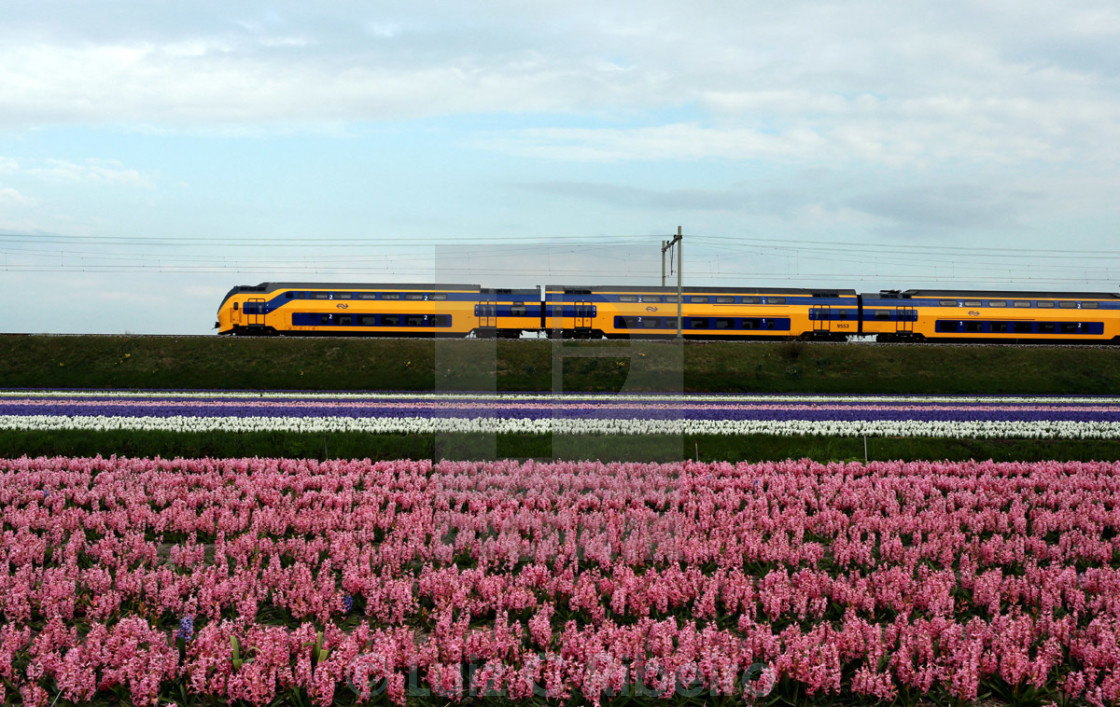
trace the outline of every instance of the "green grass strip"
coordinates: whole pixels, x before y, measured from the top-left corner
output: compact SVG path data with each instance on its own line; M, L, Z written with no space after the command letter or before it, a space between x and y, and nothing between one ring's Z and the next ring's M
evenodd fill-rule
M1120 395L1120 347L886 345L801 343L600 341L596 342L460 340L274 339L88 336L68 337L0 335L0 388L96 388L209 390L397 390L771 393L1025 395Z

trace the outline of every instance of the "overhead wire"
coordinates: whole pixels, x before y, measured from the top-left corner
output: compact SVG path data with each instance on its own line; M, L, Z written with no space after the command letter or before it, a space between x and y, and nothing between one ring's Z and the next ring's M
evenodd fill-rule
M543 277L594 276L605 267L607 276L624 280L654 279L654 273L633 273L628 266L656 262L656 253L634 259L637 247L653 247L662 235L624 234L591 239L585 236L496 236L479 239L460 236L433 236L412 238L366 237L313 238L299 240L260 237L128 236L81 236L0 233L0 270L25 272L82 271L121 273L136 272L227 273L263 272L290 273L313 272L368 274L414 271L505 276L512 274ZM1112 262L1120 259L1120 251L1052 249L934 244L821 241L685 233L694 262L707 262L707 268L685 267L685 274L699 280L754 279L791 282L822 278L835 280L853 275L811 265L822 263L860 269L859 279L920 278L927 282L962 282L989 279L999 282L1112 282ZM625 255L576 269L568 266L540 266L540 258L615 251L630 249ZM772 267L744 268L743 258L769 259ZM334 255L325 251L345 247L347 253ZM775 259L786 259L784 272ZM525 258L535 258L535 263L525 264ZM220 245L221 253L209 252Z

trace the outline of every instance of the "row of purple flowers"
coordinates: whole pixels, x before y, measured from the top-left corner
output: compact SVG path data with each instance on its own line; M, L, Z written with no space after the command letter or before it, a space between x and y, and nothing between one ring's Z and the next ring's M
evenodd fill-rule
M776 399L771 396L697 397L685 395L645 396L527 396L483 394L478 396L408 396L370 394L358 400L317 395L305 397L231 397L227 394L153 396L145 393L85 392L79 395L10 392L0 397L0 416L63 416L166 417L389 418L410 417L443 418L565 419L845 421L858 420L908 421L1031 421L1120 422L1120 400L1090 398L960 398L954 402L945 398L895 398L848 396Z

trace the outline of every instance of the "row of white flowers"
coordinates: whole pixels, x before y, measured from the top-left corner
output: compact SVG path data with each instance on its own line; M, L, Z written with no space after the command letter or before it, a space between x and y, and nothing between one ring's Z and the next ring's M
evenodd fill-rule
M752 394L626 393L506 393L484 392L453 393L373 392L174 391L132 390L0 390L0 399L185 399L220 400L288 399L297 400L347 400L491 401L499 404L506 401L554 401L631 402L710 402L781 403L786 402L835 404L842 403L1011 404L1048 405L1078 403L1100 405L1120 405L1120 397L1096 396L996 396L826 395Z
M518 419L483 417L467 418L393 417L361 418L337 417L200 417L182 416L160 417L100 416L11 416L0 416L0 429L39 431L64 430L140 430L182 432L257 432L407 434L449 433L642 435L679 434L742 435L750 434L791 435L933 437L975 438L1120 438L1120 422L1034 421L893 421L871 420L836 421L588 419Z

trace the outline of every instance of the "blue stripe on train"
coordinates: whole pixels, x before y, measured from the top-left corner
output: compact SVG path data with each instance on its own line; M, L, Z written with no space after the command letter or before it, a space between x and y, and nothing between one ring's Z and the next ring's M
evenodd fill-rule
M682 328L691 331L791 331L791 320L787 318L731 317L690 317L683 317ZM615 316L613 325L618 329L652 330L656 329L677 330L677 317L633 317Z
M1104 322L1059 322L1011 321L943 320L936 320L935 331L939 333L988 334L1013 335L1017 334L1032 335L1101 336L1104 332Z
M361 327L407 327L430 328L447 328L452 326L452 316L445 314L426 315L412 314L350 314L328 313L310 313L294 312L292 316L292 326L338 326Z

